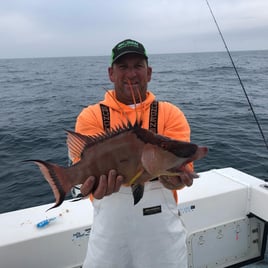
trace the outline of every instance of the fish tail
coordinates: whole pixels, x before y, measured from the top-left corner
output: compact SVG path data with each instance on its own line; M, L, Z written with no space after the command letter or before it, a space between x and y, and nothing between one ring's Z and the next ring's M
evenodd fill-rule
M23 162L33 162L39 166L40 170L52 189L55 199L55 205L49 209L55 208L61 205L65 198L66 194L70 191L72 187L71 183L68 183L66 168L62 167L58 165L47 162L40 160L27 160Z

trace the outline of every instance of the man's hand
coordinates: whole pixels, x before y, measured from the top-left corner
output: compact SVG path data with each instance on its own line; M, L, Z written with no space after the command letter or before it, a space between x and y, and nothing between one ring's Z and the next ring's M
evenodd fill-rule
M196 173L192 172L185 171L180 174L180 176L160 176L159 179L162 184L167 188L171 190L180 189L181 189L186 186L190 187L193 183L193 179L196 178L198 178L198 176Z
M94 198L98 199L102 199L105 195L106 196L113 194L111 193L118 192L122 184L123 180L123 176L117 174L116 170L110 170L107 177L107 175L101 175L99 179L99 183L96 189L92 194L93 194ZM82 195L85 196L89 195L92 191L95 185L96 179L94 176L90 176L83 184L80 189Z

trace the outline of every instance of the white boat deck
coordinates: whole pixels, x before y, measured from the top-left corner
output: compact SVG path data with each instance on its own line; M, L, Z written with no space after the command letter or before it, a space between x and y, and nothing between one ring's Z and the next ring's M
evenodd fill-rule
M76 267L80 266L85 256L90 229L90 225L92 221L92 206L88 199L76 202L65 201L61 207L46 212L53 204L44 205L2 214L0 216L1 221L0 242L0 257L1 263L0 267L7 268L13 268L18 267L22 268L63 267ZM37 223L53 217L57 218L42 228L37 228Z
M196 180L193 186L180 191L178 208L189 233L187 243L189 251L189 267L225 267L242 262L244 266L249 259L258 260L264 256L263 248L265 244L268 218L268 211L266 207L268 203L268 189L264 185L263 181L231 168L212 170L200 174L200 178ZM80 267L85 257L90 229L93 217L92 203L87 200L72 202L67 200L58 208L47 211L53 204L41 206L0 214L1 227L0 232L0 252L1 268L12 268L16 267L25 268L37 267L41 268L54 267L52 268ZM56 218L43 228L37 228L36 224L51 218ZM255 267L268 267L266 262Z

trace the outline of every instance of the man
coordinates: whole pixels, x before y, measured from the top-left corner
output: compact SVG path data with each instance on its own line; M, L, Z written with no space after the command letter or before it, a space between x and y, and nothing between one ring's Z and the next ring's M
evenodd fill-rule
M93 192L94 220L89 240L87 256L83 267L100 268L112 267L117 268L152 268L163 267L168 268L187 267L186 233L178 214L176 199L176 190L193 184L192 165L190 163L184 173L180 176L171 177L163 176L146 183L144 196L138 204L134 206L131 188L126 186L122 185L123 177L114 170L102 175L97 189ZM143 45L134 40L127 39L117 44L112 50L111 65L108 70L110 80L114 85L114 89L105 94L105 99L99 103L89 106L83 110L76 120L76 131L85 135L93 135L122 124L130 120L132 124L137 120L142 120L142 127L177 140L190 141L190 128L184 115L180 109L167 102L156 102L154 94L146 89L152 75L152 69L148 64L148 57ZM85 197L93 188L96 178L92 176L81 186L81 192Z

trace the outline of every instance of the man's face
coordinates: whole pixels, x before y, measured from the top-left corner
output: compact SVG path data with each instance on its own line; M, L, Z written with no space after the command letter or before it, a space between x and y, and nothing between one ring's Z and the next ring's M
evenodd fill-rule
M136 102L140 102L138 91L139 91L143 101L146 97L147 83L151 80L152 68L148 66L146 61L144 57L140 55L136 54L127 54L120 57L113 65L113 66L108 69L110 79L114 84L117 99L121 102L128 105L134 103L133 97L131 92L131 88L133 89Z

